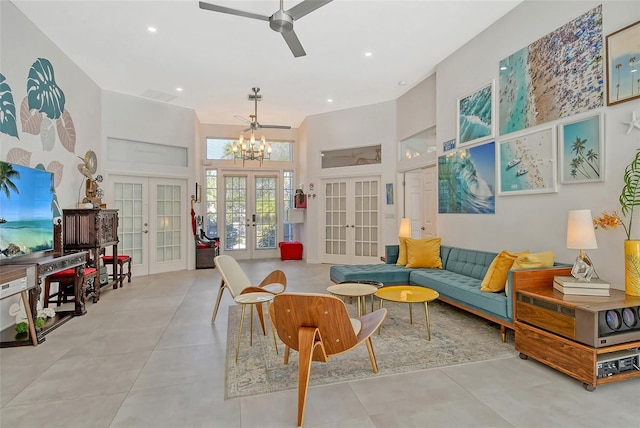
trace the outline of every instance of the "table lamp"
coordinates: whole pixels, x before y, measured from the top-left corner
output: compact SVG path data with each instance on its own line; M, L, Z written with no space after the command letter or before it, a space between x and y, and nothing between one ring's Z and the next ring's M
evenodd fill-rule
M589 282L595 271L591 261L584 250L589 249L598 249L593 223L591 210L571 210L568 214L568 221L566 247L570 249L579 249L580 252L573 266L571 273L577 280Z
M410 238L411 236L411 219L404 216L401 220L398 235L398 237L405 237Z

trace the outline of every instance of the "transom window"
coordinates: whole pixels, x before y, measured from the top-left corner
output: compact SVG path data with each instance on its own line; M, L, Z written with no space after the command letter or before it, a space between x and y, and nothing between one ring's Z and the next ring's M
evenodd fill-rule
M208 138L206 140L206 156L208 160L233 160L234 156L232 150L234 139ZM272 151L269 161L274 161L289 162L293 161L293 142L267 140L267 143L271 143Z

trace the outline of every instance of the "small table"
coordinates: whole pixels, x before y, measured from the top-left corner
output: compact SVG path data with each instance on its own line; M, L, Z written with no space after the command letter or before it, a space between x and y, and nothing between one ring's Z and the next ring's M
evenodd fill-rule
M245 311L247 305L254 305L261 304L272 301L274 297L274 294L266 292L251 292L249 293L241 294L234 299L236 303L242 306L242 310L240 323L236 347L235 362L237 363L244 319ZM253 322L253 306L251 306L250 329L250 346L252 346ZM275 341L275 335L274 337L274 343Z
M425 315L429 342L431 339L431 334L427 303L436 299L439 297L439 293L434 290L420 286L402 285L395 286L387 286L379 289L375 294L380 300L380 308L382 308L384 300L400 303L408 303L410 310L410 322L412 325L412 303L424 303Z
M356 298L358 316L362 316L366 311L366 297L374 295L380 288L370 284L360 283L346 283L336 284L328 287L327 291L332 294L337 296L344 297ZM371 300L372 311L373 313L373 297Z

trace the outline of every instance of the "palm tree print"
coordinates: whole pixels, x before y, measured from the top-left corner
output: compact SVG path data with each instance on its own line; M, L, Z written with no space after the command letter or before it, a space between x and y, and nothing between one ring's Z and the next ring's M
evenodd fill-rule
M633 89L634 83L633 79L634 75L633 71L635 67L636 58L635 56L631 56L629 60L629 64L631 71L630 75L631 77L631 95L633 95Z
M588 179L600 177L598 158L598 154L592 149L589 149L585 154L585 147L588 139L583 139L579 137L576 137L571 146L571 152L577 156L571 160L570 165L571 168L570 173L573 178L577 178L578 174ZM592 176L593 173L596 177Z
M8 163L4 162L0 162L0 190L5 194L7 199L9 199L12 191L19 195L19 191L15 183L11 180L19 179L20 175L18 171L14 169L12 165Z

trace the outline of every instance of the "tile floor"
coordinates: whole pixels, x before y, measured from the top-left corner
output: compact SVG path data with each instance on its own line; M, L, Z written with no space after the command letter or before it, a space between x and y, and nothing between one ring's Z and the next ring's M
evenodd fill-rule
M107 290L97 304L88 304L86 316L75 318L48 335L46 342L36 347L0 349L0 427L296 427L297 390L224 401L225 344L227 333L227 307L233 303L227 293L215 324L210 322L220 277L214 269L206 269L133 278L123 289ZM498 360L310 388L304 427L567 427L640 426L640 379L600 387L593 393L586 392L579 382L531 360L525 361L516 357ZM290 291L324 291L328 283L328 265L315 265L297 261L268 260L241 263L256 283L274 268L284 269L288 277Z

